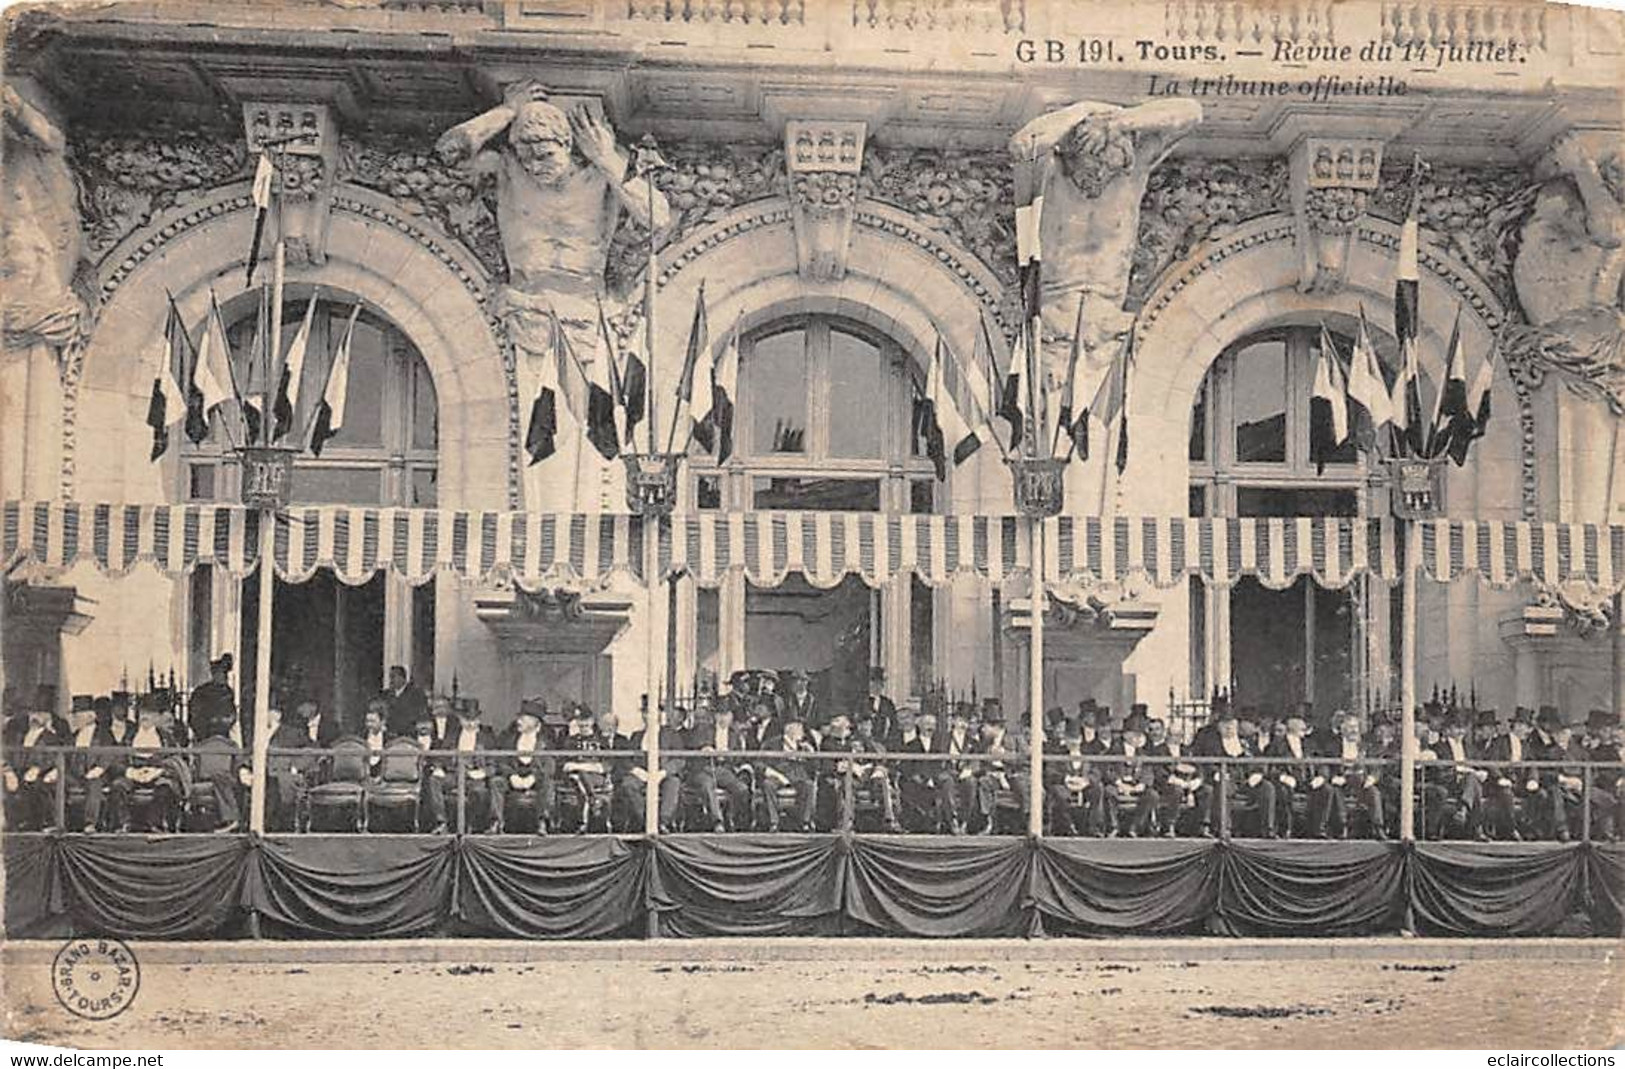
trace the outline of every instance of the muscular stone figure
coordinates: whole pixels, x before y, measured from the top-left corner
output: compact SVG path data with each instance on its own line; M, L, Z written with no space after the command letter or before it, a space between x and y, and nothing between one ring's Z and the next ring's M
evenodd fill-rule
M1541 187L1523 230L1512 272L1518 299L1533 329L1509 331L1508 345L1571 374L1581 384L1600 390L1617 412L1625 410L1625 316L1622 312L1622 279L1625 275L1625 173L1617 152L1599 165L1571 134L1556 140L1550 152L1559 174Z
M1150 173L1178 139L1202 118L1201 105L1192 101L1170 99L1127 108L1085 100L1031 121L1011 138L1008 149L1020 161L1032 161L1038 169L1034 186L1045 199L1038 227L1042 253L1042 314L1047 335L1071 337L1080 296L1085 299L1083 351L1092 369L1105 367L1135 318L1123 309L1138 229L1141 201Z

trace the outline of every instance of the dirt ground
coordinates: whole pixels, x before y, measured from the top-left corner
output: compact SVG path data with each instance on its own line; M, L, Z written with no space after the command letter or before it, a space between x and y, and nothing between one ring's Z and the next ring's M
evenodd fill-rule
M561 961L526 964L215 964L146 966L134 1005L117 1019L99 1024L74 1018L57 1005L44 963L16 964L6 975L6 1038L81 1048L586 1048L1198 1047L1203 1048L1322 1047L1603 1048L1625 1042L1625 972L1616 961L1463 961L1452 964L1342 960L1180 961L991 961L690 962ZM459 1031L447 1031L450 1006L458 1006Z

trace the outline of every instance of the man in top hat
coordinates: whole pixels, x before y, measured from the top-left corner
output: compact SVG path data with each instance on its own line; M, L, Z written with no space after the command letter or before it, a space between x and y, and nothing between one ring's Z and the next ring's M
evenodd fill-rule
M663 722L659 729L660 767L656 775L658 828L663 833L675 830L679 815L684 781L685 758L665 756L670 752L686 750L689 739L688 711L668 698L662 700L661 709ZM645 795L648 778L647 763L643 761L631 764L626 776L617 787L617 795L612 804L617 827L626 830L643 828ZM644 750L645 729L640 726L628 739L628 749L640 752ZM698 703L705 705L709 717L709 699L702 695ZM643 699L646 712L647 696Z
M1447 712L1441 719L1442 736L1431 747L1440 763L1426 769L1432 781L1444 789L1447 804L1432 806L1427 814L1425 832L1428 839L1438 839L1457 822L1462 823L1466 835L1471 838L1484 838L1482 801L1483 785L1489 777L1488 769L1475 764L1478 759L1467 739L1469 725L1465 715L1459 712Z
M1104 772L1109 781L1106 794L1115 796L1117 818L1108 827L1108 834L1116 833L1120 829L1130 837L1147 837L1155 831L1158 799L1150 766L1142 765L1149 727L1145 704L1133 704L1110 752L1117 759ZM1129 814L1125 826L1120 823L1121 815L1125 811Z
M175 748L177 743L172 727L164 722L173 700L167 691L157 690L141 698L136 729L131 736L122 774L108 785L108 819L115 828L128 829L137 792L145 790L153 795L161 826L172 827L178 823L182 803L190 794L191 779L190 765L181 754L157 752Z
M782 701L785 718L801 720L805 725L820 723L823 718L823 712L810 688L810 680L806 672L795 668L789 674L787 693L782 696ZM760 733L762 739L767 739L767 733ZM769 706L769 711L776 713L776 708Z
M390 737L410 737L413 733L418 720L427 710L428 705L426 695L416 682L411 681L405 666L395 665L388 670L388 683L381 696L387 701L386 724Z
M1515 709L1507 728L1495 736L1484 750L1482 756L1489 774L1484 787L1484 825L1489 833L1498 839L1519 840L1523 837L1519 827L1518 810L1535 798L1539 790L1539 783L1523 763L1528 757L1528 740L1534 728L1535 711L1519 705Z
M492 788L503 795L502 810L504 823L514 814L516 804L534 808L537 822L537 834L545 835L554 822L556 798L554 787L555 759L535 752L549 748L543 730L543 717L546 711L546 701L533 698L521 700L519 713L498 739L497 749L510 752L498 759L498 772Z
M869 708L860 706L854 725L854 752L872 755L876 760L860 762L859 767L864 770L855 778L859 786L880 798L883 826L888 832L900 833L903 829L897 817L896 793L892 778L893 768L878 758L888 752L888 743L882 735L882 728Z
M1567 841L1570 836L1570 806L1572 791L1562 780L1562 770L1558 766L1529 769L1530 781L1533 785L1530 825L1537 836ZM1534 729L1524 747L1527 759L1533 762L1564 762L1567 758L1566 744L1558 740L1565 726L1562 716L1556 706L1542 705L1537 713Z
M974 708L967 702L953 703L950 710L948 729L938 733L935 750L946 758L938 778L939 806L948 819L952 834L963 835L976 803L976 763L961 759L963 755L974 753L979 739L971 729Z
M110 775L117 772L118 743L114 740L97 704L110 713L110 703L89 695L75 695L72 700L72 707L69 717L70 733L63 743L76 751L67 757L65 767L70 793L77 792L83 796L82 829L88 833L98 830Z
M498 749L495 733L491 727L483 722L483 713L478 699L460 696L453 703L453 711L458 719L457 727L448 741L453 756L448 758L448 775L445 789L454 792L456 788L455 771L460 761L464 769L464 803L468 814L484 812L488 818L485 829L491 833L500 833L503 826L503 788L498 785L500 770L497 757L489 753L477 755L481 751L494 751ZM469 830L475 830L475 819L464 817Z
M312 780L319 765L317 757L282 751L307 751L317 748L319 744L308 724L315 711L316 703L306 700L296 703L291 711L285 713L274 707L269 711L270 731L267 760L266 825L268 829L280 831L291 830L297 825L299 795Z
M770 748L782 751L784 755L761 762L757 767L758 782L762 784L763 800L767 811L769 830L775 832L782 830L797 832L810 830L816 803L816 776L806 755L814 752L814 747L806 737L805 724L791 713ZM780 790L789 790L792 795L790 808L786 815L780 795Z
M1269 772L1275 783L1277 827L1283 837L1291 838L1297 800L1301 797L1304 801L1306 835L1310 838L1324 838L1331 805L1329 784L1318 763L1307 732L1314 705L1309 702L1300 702L1296 710L1281 722L1282 733L1270 739L1264 753L1270 759Z
M898 712L896 706L885 693L886 675L884 668L874 665L869 672L868 692L866 703L870 714L874 721L874 736L886 743L895 737Z
M989 696L983 700L981 729L975 752L989 756L991 760L979 763L976 768L976 811L982 819L981 834L990 835L994 833L1000 794L1008 794L1013 797L1024 820L1030 803L1025 751L1018 738L1008 731L1000 699Z
M133 696L127 691L114 691L109 697L109 706L106 723L110 734L118 744L125 745L134 731L136 724L134 710Z
M1183 755L1180 743L1170 736L1165 720L1152 718L1147 721L1147 740L1143 751L1144 757L1164 759L1149 765L1152 787L1157 796L1157 826L1165 837L1174 837L1180 812L1187 808L1194 808L1194 793L1200 782L1200 770L1194 765L1180 759Z
M1333 713L1334 730L1319 751L1324 760L1318 774L1326 779L1329 805L1324 824L1317 824L1313 812L1310 822L1310 835L1319 838L1318 829L1324 827L1332 837L1347 838L1353 823L1351 817L1364 816L1368 838L1379 840L1387 838L1384 800L1381 787L1385 774L1382 765L1370 762L1382 757L1378 740L1365 737L1360 715L1339 710Z
M1104 833L1101 769L1105 766L1093 764L1086 759L1081 723L1077 718L1063 721L1059 740L1046 744L1046 755L1060 760L1046 760L1044 767L1045 792L1050 818L1051 835L1072 836L1086 832L1098 836Z
M1229 799L1249 805L1257 814L1261 838L1276 838L1275 782L1267 775L1267 765L1257 761L1258 755L1242 737L1238 715L1227 702L1214 704L1217 710L1213 731L1193 746L1192 757L1226 758ZM1217 785L1222 782L1220 764L1203 765L1203 781L1197 792L1198 826L1203 837L1223 832L1218 826L1219 822Z
M751 819L751 792L739 760L724 755L746 751L749 746L744 730L736 724L732 708L724 703L704 718L697 716L684 749L707 752L708 756L690 761L685 767L684 782L700 802L713 832L726 831L730 819L737 830L748 829ZM726 809L716 795L721 790L727 801Z
M6 724L2 772L7 822L15 830L30 830L54 826L54 790L58 775L55 755L43 749L64 744L55 727L54 688L40 687L24 716L14 718Z
M1593 742L1586 757L1599 765L1593 770L1592 791L1592 836L1594 840L1618 841L1625 832L1625 770L1618 766L1622 759L1619 721L1613 713L1604 709L1592 709L1588 716L1588 732Z
M233 728L237 726L237 713L234 693L230 684L230 675L234 667L234 657L229 651L209 662L210 678L192 690L187 707L190 732L194 741L213 737L230 738Z

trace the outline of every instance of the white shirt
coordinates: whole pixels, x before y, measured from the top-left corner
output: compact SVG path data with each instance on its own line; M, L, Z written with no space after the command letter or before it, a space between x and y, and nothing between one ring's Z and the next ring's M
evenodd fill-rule
M435 738L443 739L446 735L447 723L448 718L445 716L435 716L433 718Z
M1445 740L1449 746L1452 759L1458 762L1464 760L1465 756L1462 740L1454 737L1450 737Z
M1513 762L1520 762L1522 758L1521 745L1521 739L1515 735L1509 736L1510 742L1510 760Z
M22 744L25 747L33 746L44 732L46 730L44 726L36 725L31 724L26 731Z
M965 751L966 745L966 736L962 733L955 731L950 733L949 750L953 753L961 753Z
M74 743L75 747L81 748L91 746L96 727L93 723L80 727L75 734Z
M162 745L162 738L156 727L148 725L139 725L131 742L132 748L156 748Z
M307 733L310 740L314 742L318 741L319 735L319 721L316 719L307 719Z
M1342 756L1345 761L1351 761L1355 759L1359 756L1359 743L1355 740L1345 738L1341 740L1341 752Z
M1126 743L1124 745L1124 756L1131 758L1135 756L1136 752L1136 748Z
M460 732L456 749L462 752L477 750L478 738L478 726L463 725Z
M1244 748L1239 736L1235 738L1221 738L1221 745L1224 752L1227 756L1234 757L1243 756Z
M519 733L515 743L515 749L522 752L535 750L537 741L538 733L533 731ZM520 762L529 765L533 759L529 757L521 757Z
M716 750L729 750L729 729L717 723L714 727L713 745Z
M384 735L381 731L374 733L370 733L366 739L369 748L373 750L381 750L384 746Z
M1300 759L1302 758L1301 738L1289 735L1285 736L1290 751L1293 757Z

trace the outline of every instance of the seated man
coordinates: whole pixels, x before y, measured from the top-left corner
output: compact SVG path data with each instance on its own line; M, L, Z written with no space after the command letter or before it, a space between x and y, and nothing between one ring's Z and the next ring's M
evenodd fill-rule
M1157 792L1152 789L1153 776L1149 767L1142 764L1143 751L1147 738L1147 722L1142 711L1131 711L1111 752L1117 759L1102 770L1106 793L1115 797L1117 813L1129 812L1127 828L1108 825L1108 835L1116 835L1121 829L1130 837L1147 837L1154 831L1158 801ZM1143 710L1145 706L1134 706L1133 710Z
M15 830L36 830L54 826L54 788L58 777L55 755L42 749L62 744L53 725L55 718L51 707L38 696L25 717L15 717L6 726L3 775L7 824Z
M1204 781L1197 792L1197 805L1200 834L1211 838L1219 821L1218 802L1218 785L1224 781L1228 786L1228 802L1244 802L1256 811L1261 838L1272 839L1276 836L1276 809L1274 783L1266 774L1266 766L1257 760L1259 756L1241 739L1239 719L1227 703L1218 709L1214 732L1203 736L1198 747L1193 749L1193 756L1229 759L1227 765L1209 764L1204 767ZM1229 832L1221 827L1220 834Z
M1528 742L1527 755L1530 761L1558 763L1534 770L1533 778L1538 785L1530 824L1537 835L1562 842L1570 841L1572 819L1582 801L1583 779L1564 764L1569 760L1568 745L1570 730L1556 707L1543 705L1536 719L1535 731Z
M965 835L968 820L976 807L978 762L956 759L976 751L978 740L970 731L972 708L968 703L955 703L951 709L949 730L939 739L938 751L947 758L938 777L939 808L948 815L953 835Z
M878 733L880 723L867 706L860 706L856 715L855 748L857 752L874 756L875 760L864 762L854 768L854 782L860 791L866 790L872 797L878 796L882 811L883 826L888 832L901 833L903 829L897 818L897 810L891 765L877 758L887 752L886 744Z
M1430 766L1434 784L1443 789L1443 804L1430 806L1425 826L1426 837L1431 840L1442 838L1446 831L1458 822L1463 825L1465 835L1470 838L1485 838L1481 826L1484 816L1481 803L1483 786L1489 775L1487 768L1474 766L1475 756L1467 739L1468 725L1462 713L1443 718L1441 738L1432 747L1439 761L1449 763Z
M818 796L820 804L820 823L825 830L848 831L853 827L855 803L852 781L867 767L855 759L861 750L852 732L850 714L837 712L828 720L819 749L821 753L846 755L840 760L818 762Z
M1305 702L1281 723L1282 734L1272 737L1264 755L1273 759L1268 768L1275 785L1277 828L1284 837L1291 837L1297 798L1303 797L1305 804L1305 835L1310 838L1324 838L1331 805L1331 790L1317 763L1307 735L1310 703Z
M361 736L368 746L368 778L375 778L379 775L383 752L389 740L386 727L389 710L388 701L375 697L368 702L364 717L363 731Z
M287 752L314 749L304 717L315 703L299 702L289 714L273 706L268 712L269 733L266 758L267 778L265 821L267 830L287 831L296 829L300 793L310 782L318 760ZM246 765L237 772L242 787L252 790L253 776L252 767Z
M942 805L941 788L944 779L952 779L939 761L914 760L899 763L898 769L900 792L900 819L906 830L939 833L953 822L951 815ZM938 737L936 716L928 714L915 716L910 712L899 713L897 753L926 755L937 752Z
M513 752L498 758L500 788L504 794L503 811L505 823L512 814L516 801L522 797L534 808L537 822L536 833L544 836L553 823L555 813L554 760L546 756L537 756L535 751L548 749L542 729L542 720L546 704L539 699L524 699L514 721L499 738L497 749Z
M1195 765L1177 760L1182 756L1180 743L1168 736L1166 723L1160 719L1150 719L1147 723L1147 741L1143 751L1144 757L1168 759L1149 765L1152 787L1157 797L1157 821L1163 837L1173 837L1176 833L1181 811L1194 808L1194 794L1201 781L1200 773Z
M71 735L64 744L73 747L76 752L69 755L66 764L68 783L83 795L83 814L80 823L84 832L91 833L98 829L103 811L109 781L119 770L117 750L119 746L108 725L111 715L110 703L103 699L96 699L75 697L70 719Z
M156 752L176 748L176 739L163 724L169 698L165 692L156 692L142 698L137 726L130 739L129 750L122 774L109 785L108 809L110 822L117 828L128 830L137 793L144 790L152 793L160 825L168 827L177 823L182 803L189 794L191 785L190 766L180 754Z
M430 834L442 834L448 831L447 811L445 793L448 776L444 758L433 756L430 752L437 749L437 730L432 716L419 716L414 727L414 738L420 748L426 755L421 760L420 812L419 831L426 822Z
M1318 814L1312 809L1309 823L1311 837L1320 837L1320 828L1339 838L1347 838L1355 816L1365 817L1368 838L1380 840L1387 838L1384 803L1381 785L1386 773L1382 765L1364 763L1364 759L1373 759L1383 756L1375 740L1364 738L1360 715L1339 710L1333 716L1334 731L1328 743L1322 748L1323 766L1316 774L1325 778L1329 804L1326 814ZM1398 769L1393 769L1392 776L1397 779Z
M725 816L733 821L734 830L745 830L750 824L750 787L741 773L740 761L720 755L746 751L747 743L743 730L735 724L733 710L726 702L711 711L709 719L703 719L703 713L698 713L685 749L706 752L711 756L690 760L685 767L685 783L697 797L713 830L719 832L727 830ZM727 798L726 814L717 797L719 789Z
M668 752L684 750L687 744L687 712L680 706L668 701L661 706L665 721L659 732L660 767L656 774L658 830L664 834L675 829L681 800L684 758L665 756ZM626 740L624 749L638 753L625 766L626 772L616 784L612 807L616 827L623 831L643 829L645 820L645 792L649 777L646 759L643 757L645 730L641 727Z
M451 769L453 777L459 764L464 770L463 790L465 811L484 809L488 816L486 830L494 834L502 832L504 815L504 784L501 780L496 756L479 751L494 751L498 748L493 730L482 722L482 712L477 699L460 697L453 702L453 710L459 720L449 748L453 753ZM453 778L446 789L456 791L456 782Z
M606 754L615 746L615 723L611 712L597 717L588 706L577 703L572 710L561 749L580 752L581 756L564 758L559 770L562 779L573 790L580 819L578 830L587 831L594 827L607 827L612 793L611 760Z
M1048 756L1066 758L1061 761L1046 761L1044 767L1045 790L1051 824L1051 835L1073 836L1085 833L1096 836L1104 834L1104 811L1101 774L1104 766L1094 765L1085 759L1082 724L1074 718L1062 724L1060 741L1046 746Z
M770 831L776 832L782 829L797 832L810 830L816 801L816 779L805 755L815 751L805 736L805 724L792 716L783 723L775 748L782 750L785 756L764 761L757 766L757 782L761 784L764 803L767 810ZM778 791L784 788L793 788L794 798L786 821Z
M1592 820L1591 833L1593 841L1617 842L1625 833L1625 770L1618 766L1622 760L1619 721L1608 710L1592 710L1587 721L1592 743L1587 755L1589 760L1598 764L1592 771Z
M1507 729L1493 738L1482 755L1489 773L1484 786L1484 826L1494 838L1515 841L1523 838L1519 826L1518 813L1521 806L1530 808L1540 789L1538 779L1522 764L1527 758L1528 739L1534 727L1534 711L1522 706L1516 708Z
M1013 796L1025 824L1030 794L1026 756L1023 747L1009 734L999 698L986 698L983 707L983 725L976 752L990 756L992 760L979 763L976 774L976 810L982 818L981 834L989 835L995 832L998 799L1002 791Z

